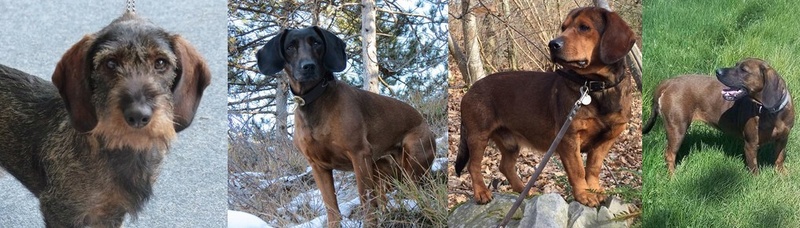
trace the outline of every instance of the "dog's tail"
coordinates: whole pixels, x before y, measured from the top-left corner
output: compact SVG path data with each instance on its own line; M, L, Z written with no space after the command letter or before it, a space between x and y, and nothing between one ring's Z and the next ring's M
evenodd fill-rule
M654 126L659 114L659 105L658 103L660 94L656 93L657 94L653 97L650 115L645 125L642 129L642 134L648 134L649 132L653 127Z
M469 150L467 142L466 130L462 122L460 130L460 141L458 149L458 153L455 162L455 168L456 176L460 176L464 168L469 160Z

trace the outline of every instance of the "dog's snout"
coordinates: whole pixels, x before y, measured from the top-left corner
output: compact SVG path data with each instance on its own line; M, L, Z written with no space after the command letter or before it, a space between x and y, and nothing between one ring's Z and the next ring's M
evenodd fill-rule
M716 73L717 77L720 77L724 75L724 69L722 68L720 68L716 70Z
M300 62L300 66L302 70L311 70L315 69L316 65L313 60L307 60Z
M152 115L152 109L149 105L141 103L135 103L124 109L124 117L128 125L135 128L141 128L145 126L150 122Z
M128 83L129 89L122 94L120 101L120 106L122 109L122 114L125 121L130 127L137 128L142 128L148 125L152 118L153 112L153 108L151 100L155 97L154 91L149 89L138 83Z
M548 47L549 47L551 51L556 51L561 49L564 45L564 43L562 39L554 39L549 42Z

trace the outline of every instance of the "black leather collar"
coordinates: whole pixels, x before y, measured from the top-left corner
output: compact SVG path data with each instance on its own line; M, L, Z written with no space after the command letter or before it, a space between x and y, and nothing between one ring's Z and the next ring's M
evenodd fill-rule
M607 89L615 87L621 83L625 77L625 72L621 73L616 82L610 83L606 81L602 81L588 80L575 72L571 70L561 68L555 71L559 75L577 84L582 85L587 87L589 92L603 91Z
M290 88L291 93L294 94L293 99L296 104L301 107L309 104L313 102L321 96L332 82L328 79L324 79L319 82L310 90L305 93L300 95L292 89Z

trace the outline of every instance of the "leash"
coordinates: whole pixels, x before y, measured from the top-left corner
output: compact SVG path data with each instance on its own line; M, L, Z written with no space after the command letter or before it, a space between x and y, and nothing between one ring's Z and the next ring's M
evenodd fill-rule
M526 196L550 159L561 140L564 136L572 121L575 114L580 107L591 103L591 98L588 94L590 90L588 83L583 85L580 89L581 96L580 96L567 116L566 120L562 126L553 142L551 144L548 150L537 167L534 174L529 180L521 193L517 198L511 209L506 215L502 221L497 227L500 228L506 226L515 212L520 207L522 202Z
M126 12L129 13L134 13L136 12L135 5L135 0L126 0Z

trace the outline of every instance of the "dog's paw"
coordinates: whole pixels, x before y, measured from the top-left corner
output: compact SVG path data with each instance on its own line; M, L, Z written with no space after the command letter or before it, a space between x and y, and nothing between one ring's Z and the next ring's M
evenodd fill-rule
M475 190L474 199L475 200L477 204L485 204L491 201L492 199L492 192L487 189L483 189L485 190Z
M582 204L587 206L590 207L596 207L601 202L605 199L603 194L598 194L587 191L580 191L582 192L578 192L574 193L575 200Z

